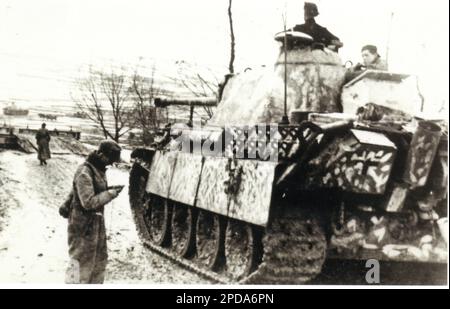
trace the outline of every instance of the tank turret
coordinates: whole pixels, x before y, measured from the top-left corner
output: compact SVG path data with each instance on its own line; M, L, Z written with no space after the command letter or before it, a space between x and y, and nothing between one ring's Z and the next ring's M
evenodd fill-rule
M284 72L287 71L287 108L288 116L293 110L308 112L342 112L342 107L340 102L341 88L345 80L345 70L337 53L327 49L318 49L310 44L301 48L285 49L281 46L279 55L272 67L254 69L233 75L227 82L223 94L222 99L210 123L216 125L232 125L266 123L278 123L283 116L284 88ZM286 52L288 61L284 62Z

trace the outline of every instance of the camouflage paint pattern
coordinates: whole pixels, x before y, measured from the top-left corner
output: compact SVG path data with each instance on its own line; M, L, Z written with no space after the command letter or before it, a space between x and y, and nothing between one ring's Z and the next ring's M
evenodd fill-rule
M445 199L448 194L448 175L449 171L448 166L448 137L441 137L440 145L439 146L430 172L429 179L427 185L433 192L436 199L440 200Z
M396 153L396 148L394 144L389 145L389 143L383 139L384 135L379 133L369 132L372 138L379 135L380 144L377 145L375 140L371 145L369 140L362 141L357 139L353 133L358 130L353 130L345 138L338 138L333 142L318 156L311 161L317 172L316 174L311 176L307 183L322 187L335 187L349 192L375 194L384 194L389 178Z
M324 186L339 187L346 191L361 193L365 193L380 194L384 193L391 169L394 158L394 152L391 151L363 149L365 147L361 147L356 153L350 154L351 153L344 154L342 158L331 167L326 175L322 179Z
M178 152L172 152L156 151L151 166L149 177L147 184L146 191L163 197L168 197L170 185L172 177L173 172L175 165Z
M194 154L189 154L181 152L165 152L157 151L152 162L150 175L147 185L147 191L188 205L195 206L229 217L263 226L267 223L270 209L272 189L276 164L275 162L264 162L253 160L234 160L235 168L241 171L241 178L237 184L232 177L229 169L231 158L204 157ZM230 182L236 184L236 192L229 192Z
M386 211L389 212L398 212L402 210L409 192L408 187L403 184L395 184L391 195L387 203L386 207Z
M344 82L345 69L341 65L340 59L334 53L326 51L315 50L308 52L305 50L298 50L300 51L288 52L287 67L288 78L287 82L288 86L288 110L292 110L310 112L336 112L340 111L340 90ZM285 68L284 61L284 53L281 53L275 68L275 72L280 80L284 83L284 72ZM283 88L279 85L273 92L276 98L283 97L284 93ZM277 111L279 116L283 115L281 109ZM276 106L284 106L282 104Z
M230 196L230 202L229 217L259 225L265 226L268 221L271 202L271 197L276 163L272 162L267 162L244 160L240 160L237 166L242 167L242 179L237 194L233 196Z
M413 216L383 215L378 215L374 213L369 218L365 218L356 213L351 210L347 209L338 230L333 226L333 233L330 239L327 257L352 260L361 260L376 259L380 261L397 261L401 262L408 261L447 263L448 253L447 245L442 237L432 237L430 230L421 228L417 223Z
M424 186L427 181L429 172L430 172L441 137L441 131L438 125L428 122L421 121L419 124L413 136L407 158L403 180L414 188Z
M228 197L225 191L226 188L224 183L228 180L229 176L226 170L226 166L228 162L228 158L223 158L207 157L205 160L202 171L200 183L198 190L197 201L197 206L225 216L228 214Z
M177 156L176 162L172 177L169 193L169 199L188 205L194 205L202 167L202 158L200 155L190 154L179 152Z
M208 124L222 126L229 125L251 125L261 123L279 123L283 114L284 98L284 55L281 51L275 67L265 68L257 68L237 74L229 79L223 93L222 99ZM321 112L336 112L340 110L340 90L345 78L345 70L338 55L328 50L312 50L306 47L305 49L288 51L287 58L287 78L288 115L294 110Z

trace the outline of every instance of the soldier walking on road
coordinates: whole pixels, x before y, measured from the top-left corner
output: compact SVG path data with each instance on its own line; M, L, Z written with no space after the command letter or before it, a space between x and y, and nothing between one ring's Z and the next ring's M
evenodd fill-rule
M47 165L47 164L46 160L50 159L51 155L50 151L49 144L51 138L49 133L47 129L46 130L46 125L44 122L41 127L38 131L35 136L38 147L38 158L40 162L40 165Z

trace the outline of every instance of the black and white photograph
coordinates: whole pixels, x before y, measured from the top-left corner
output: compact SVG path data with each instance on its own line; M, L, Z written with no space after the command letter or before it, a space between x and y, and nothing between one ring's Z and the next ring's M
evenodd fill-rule
M448 223L449 1L445 0L307 0L0 0L0 287L77 289L108 288L220 289L234 287L236 293L215 298L179 294L172 304L245 303L274 303L273 294L258 293L258 289L347 288L448 288ZM239 295L239 290L253 288L253 293Z

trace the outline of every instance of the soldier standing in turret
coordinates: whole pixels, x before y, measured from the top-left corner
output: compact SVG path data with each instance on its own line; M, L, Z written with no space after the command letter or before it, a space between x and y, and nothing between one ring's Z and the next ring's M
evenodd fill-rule
M305 2L304 7L304 18L305 24L297 25L291 30L295 31L302 32L311 36L314 40L314 42L323 44L327 47L335 50L336 52L344 44L334 35L325 28L316 23L314 18L319 15L318 9L315 3Z

